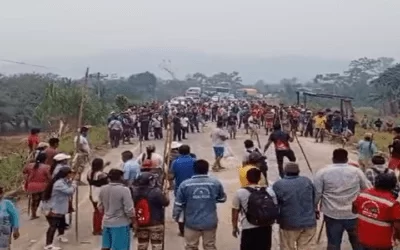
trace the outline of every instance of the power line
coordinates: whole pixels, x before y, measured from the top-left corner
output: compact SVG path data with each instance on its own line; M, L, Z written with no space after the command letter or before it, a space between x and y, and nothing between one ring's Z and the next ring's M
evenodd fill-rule
M0 61L10 63L17 64L21 65L30 66L41 68L50 69L55 69L55 67L50 67L36 64L32 64L24 62L15 61L6 59L0 59Z

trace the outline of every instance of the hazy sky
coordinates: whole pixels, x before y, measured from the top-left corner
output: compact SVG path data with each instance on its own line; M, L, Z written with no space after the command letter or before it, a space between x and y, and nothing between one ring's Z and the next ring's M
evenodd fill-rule
M400 0L394 0L217 0L88 0L69 0L65 1L45 0L0 0L0 58L20 60L40 57L94 54L112 50L120 50L145 47L180 48L212 53L235 54L253 54L265 57L285 55L299 55L349 59L364 56L388 56L400 58Z

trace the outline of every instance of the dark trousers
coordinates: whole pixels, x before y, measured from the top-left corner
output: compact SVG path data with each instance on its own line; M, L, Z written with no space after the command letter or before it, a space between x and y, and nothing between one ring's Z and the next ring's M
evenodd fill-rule
M364 249L360 245L357 236L356 229L356 225L357 219L334 219L324 215L324 219L326 224L326 232L328 243L327 250L341 250L341 244L344 231L348 233L349 240L351 244L353 250L360 250Z
M173 140L176 141L176 140L181 141L182 139L182 133L181 128L175 128L173 131Z
M141 134L141 138L143 141L143 139L147 141L148 139L149 141L149 122L147 121L143 122L142 121L140 125Z
M63 235L65 231L65 216L46 216L47 222L48 220L49 227L46 233L46 245L48 245L52 244L54 239L55 233L57 230L59 235Z
M120 142L121 136L121 131L119 130L110 130L110 139L111 147L114 148L118 147Z
M270 250L271 248L272 231L272 227L271 226L268 226L264 227L259 227L250 229L246 229L241 232L241 237L240 250Z
M155 139L161 139L163 138L162 129L161 127L157 128L154 128L154 135Z
M284 172L283 167L284 157L288 158L290 162L295 162L296 160L295 154L294 154L293 150L289 149L290 150L276 150L276 156L278 167L280 177L283 178L284 176Z
M189 131L189 128L187 127L182 127L182 138L185 139L186 139L186 135Z

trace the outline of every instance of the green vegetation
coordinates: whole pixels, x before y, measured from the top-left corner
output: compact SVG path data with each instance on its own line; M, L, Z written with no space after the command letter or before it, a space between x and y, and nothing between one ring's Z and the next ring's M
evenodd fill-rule
M28 155L28 151L21 148L27 149L26 143L21 143L20 146L21 150L4 158L0 159L0 183L4 187L6 191L19 189L21 187L23 179L22 170L26 164L26 160ZM103 126L104 127L91 127L89 134L89 140L93 149L99 149L107 143L107 128ZM74 151L74 147L73 140L76 134L71 132L66 134L62 137L60 141L60 145L59 150L68 154Z

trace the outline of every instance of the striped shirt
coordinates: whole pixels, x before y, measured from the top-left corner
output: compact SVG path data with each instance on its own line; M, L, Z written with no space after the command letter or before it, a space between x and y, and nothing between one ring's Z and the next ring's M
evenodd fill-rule
M321 200L321 212L328 217L335 219L356 219L357 215L352 213L352 203L357 197L361 190L372 187L372 186L362 171L358 168L351 166L347 164L332 164L322 169L317 172L314 180L314 184L316 192L316 197L315 201L317 205Z

